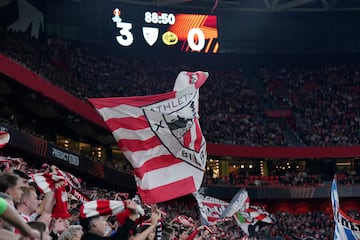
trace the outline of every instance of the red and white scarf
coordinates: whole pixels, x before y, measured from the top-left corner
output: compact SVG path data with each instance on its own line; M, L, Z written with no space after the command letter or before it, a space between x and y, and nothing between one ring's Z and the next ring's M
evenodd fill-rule
M122 201L100 199L98 200L90 201L83 204L80 208L80 218L88 218L99 215L115 215L125 210L125 203Z

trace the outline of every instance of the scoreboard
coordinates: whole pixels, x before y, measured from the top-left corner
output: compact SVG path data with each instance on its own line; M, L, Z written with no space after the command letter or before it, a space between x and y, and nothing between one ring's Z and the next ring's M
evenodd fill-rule
M210 54L214 54L218 53L220 44L218 39L217 16L192 13L183 13L166 10L139 8L129 7L126 5L119 5L107 10L108 17L103 19L108 19L106 28L111 33L106 35L106 41L110 44L114 44L116 48L125 49L134 49L134 51L147 51L176 52Z

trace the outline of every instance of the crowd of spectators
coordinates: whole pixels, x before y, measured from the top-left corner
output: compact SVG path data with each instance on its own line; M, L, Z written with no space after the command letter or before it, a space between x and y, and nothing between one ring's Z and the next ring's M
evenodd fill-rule
M30 167L23 161L14 162L0 173L1 189L4 195L9 194L9 199L13 200L19 211L24 212L19 216L30 218L26 221L42 221L46 223L47 227L43 234L53 238L42 238L45 239L80 239L81 235L87 231L84 226L80 216L81 201L68 191L68 197L67 208L71 216L63 217L54 217L51 219L44 217L45 212L38 212L38 218L33 218L36 216L24 210L32 206L34 212L42 208L35 208L43 205L44 201L54 201L54 195L39 192L36 184L30 176L41 173L48 170L49 166L43 164L42 169L35 169ZM282 212L271 213L275 222L272 224L259 225L255 233L254 239L263 240L275 240L306 239L306 238L326 240L332 239L334 227L333 218L332 214L319 211L297 214L282 211ZM203 232L203 227L200 222L200 213L196 201L190 196L186 196L181 198L158 204L156 209L161 213L162 231L163 237L158 239L172 239L169 235L173 234L178 237L174 239L185 239L195 231L199 231ZM245 237L244 233L234 220L228 220L230 221L220 222L215 226L210 227L211 232L207 238L193 238L197 239L241 239ZM129 198L129 193L121 193L114 190L103 188L86 188L86 184L83 183L77 190L88 197L88 201L101 199L118 200ZM20 181L18 186L20 191L3 190L5 185L12 189L15 186L4 183L4 180L14 175ZM119 219L106 214L107 231L116 231ZM37 200L31 205L28 199L31 195L24 195L29 188L27 185L36 187L37 191L33 192L34 196L39 195L41 200ZM356 219L359 215L358 210L352 210L348 214ZM144 229L139 221L137 227L133 229L133 234ZM155 239L153 235L153 238L139 238L142 239ZM131 201L139 201L136 197ZM179 235L187 235L183 238Z
M284 175L273 175L269 176L253 175L248 176L237 173L230 173L229 175L225 175L220 178L214 178L208 174L205 175L204 180L204 185L211 185L215 184L220 185L229 185L243 187L261 187L282 186L284 187L289 186L293 187L300 186L318 186L322 184L321 175L309 175L305 172L291 172L287 171ZM343 179L338 183L343 184L344 182L344 178L340 178Z
M133 59L123 56L100 56L85 48L76 46L72 43L50 38L46 44L37 40L28 38L20 33L11 33L2 29L0 39L1 45L0 52L28 67L34 72L83 100L93 97L126 96L148 95L167 92L172 90L177 73L184 70L189 71L201 70L210 72L209 81L201 88L200 107L201 115L200 122L207 141L211 143L223 143L256 146L286 146L288 142L277 121L264 119L264 109L261 109L257 95L249 86L248 82L241 69L226 70L210 70L205 66L189 66L184 64L172 65L168 63L147 59L143 60Z
M170 91L177 73L183 70L191 71L202 70L210 72L210 76L208 81L201 90L200 105L201 125L207 141L211 143L222 143L253 146L287 146L289 142L278 120L274 119L270 120L265 117L263 105L259 101L272 102L279 109L290 109L296 121L294 130L305 144L309 146L315 146L354 145L359 144L360 134L359 89L360 75L358 64L349 64L325 66L310 70L286 68L277 69L261 68L254 75L261 81L265 88L265 93L262 97L250 86L247 78L241 69L209 69L205 66L191 66L184 64L172 64L149 59L140 60L123 56L105 56L94 53L91 49L69 42L56 39L48 39L46 43L28 37L21 33L13 33L0 28L0 52L14 59L63 89L84 100L95 97L150 95Z
M142 60L130 58L123 56L100 56L84 46L78 46L74 43L56 39L48 39L46 43L29 37L22 33L16 33L0 28L0 52L19 62L63 89L84 100L91 97L126 96L155 94L170 91L177 73L182 70L194 71L199 70L210 71L209 81L201 88L200 101L200 120L203 133L209 143L220 143L253 146L287 146L289 142L277 119L267 119L264 115L264 109L260 102L274 102L279 108L284 109L290 108L296 119L296 131L303 141L310 146L318 146L351 145L358 144L360 138L359 123L358 96L359 72L356 64L350 65L329 66L315 70L309 70L285 69L275 70L264 68L257 70L256 77L261 80L266 90L264 96L260 96L250 85L248 79L242 69L209 69L205 66L189 66L185 64L174 65L148 59ZM132 172L130 165L125 161L118 161L112 162L106 161L105 164L121 171ZM234 182L229 180L234 178L236 183L254 183L251 179L243 180L235 176L230 175L218 180L222 183ZM275 180L271 182L261 181L261 185L272 185L282 182ZM27 130L34 135L39 135L31 130ZM22 129L20 125L16 127Z
M312 69L283 68L277 69L262 68L258 70L257 76L263 83L266 90L264 96L269 101L273 101L280 109L290 109L293 113L296 119L296 131L307 146L341 146L358 145L360 141L360 113L359 109L360 78L359 63L347 64L329 65Z

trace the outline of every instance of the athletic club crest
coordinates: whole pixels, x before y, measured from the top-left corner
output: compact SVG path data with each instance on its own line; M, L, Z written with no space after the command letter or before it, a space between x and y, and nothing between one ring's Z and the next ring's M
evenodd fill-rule
M206 153L206 143L199 125L198 116L198 110L199 90L195 87L196 81L199 78L196 74L195 77L187 72L182 72L183 74L176 80L180 79L184 84L179 84L179 82L175 85L178 90L174 98L167 99L145 107L143 107L144 114L152 130L160 140L162 143L174 157L181 159L196 167L201 169L205 166L207 154Z
M148 27L143 27L142 32L143 30L143 36L146 42L151 46L153 46L156 42L158 38L159 33L159 29L158 28Z

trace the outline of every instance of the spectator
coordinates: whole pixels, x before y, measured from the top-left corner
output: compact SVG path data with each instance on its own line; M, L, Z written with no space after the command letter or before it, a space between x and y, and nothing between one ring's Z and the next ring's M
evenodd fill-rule
M53 240L58 240L59 237L62 232L66 230L68 226L68 222L66 219L58 218L52 218L50 223L49 226L50 236L51 236Z
M21 182L20 186L23 187L28 187L29 185L29 181L31 178L28 174L23 171L19 169L14 169L12 172L20 178Z
M157 210L153 210L151 214L151 218L150 219L151 221L149 225L147 224L142 226L139 233L136 234L131 237L130 240L156 240L156 229L158 225L161 218L161 213Z
M48 229L45 223L36 221L31 221L33 222L28 222L27 224L38 231L39 231L40 235L40 240L52 240L51 235L50 237Z
M38 209L40 202L37 195L35 188L31 187L23 187L23 193L19 203L18 202L17 209L21 216L26 222L35 221L35 216L31 214L33 214Z
M79 218L80 212L79 208L72 208L70 211L71 217L69 219L70 225L77 225L81 224L79 222Z
M6 193L7 194L11 196L15 204L19 203L22 195L23 193L21 189L21 180L18 176L14 174L9 172L5 172L5 173L0 174L0 192Z
M46 193L42 201L38 201L38 196L36 190L32 185L28 187L23 187L23 194L17 207L18 211L23 219L27 222L33 221L37 220L43 222L48 226L49 226L51 218L52 210L54 203L54 192L52 191Z
M79 225L70 225L69 227L62 232L58 239L59 240L80 240L83 234L82 227Z
M189 234L189 229L185 228L180 228L178 234L178 239L181 240L186 240L188 238Z

